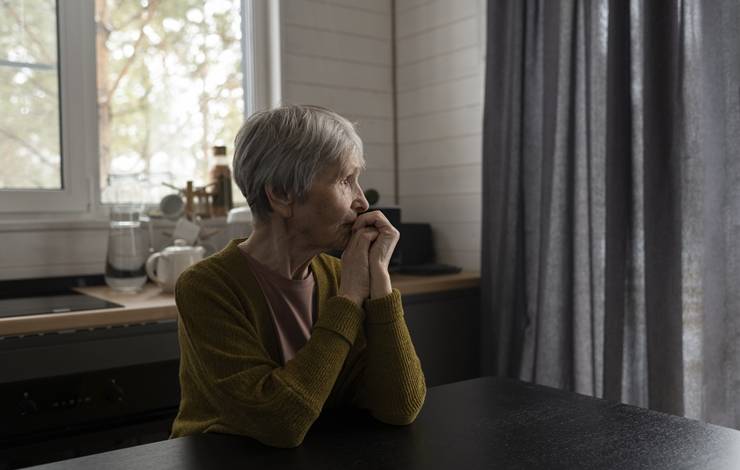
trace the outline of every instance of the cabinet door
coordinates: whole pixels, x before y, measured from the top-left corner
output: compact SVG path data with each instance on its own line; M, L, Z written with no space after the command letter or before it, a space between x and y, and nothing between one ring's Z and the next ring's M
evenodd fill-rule
M425 374L428 387L479 377L479 337L480 301L479 288L455 290L441 293L409 295L403 298L406 321Z

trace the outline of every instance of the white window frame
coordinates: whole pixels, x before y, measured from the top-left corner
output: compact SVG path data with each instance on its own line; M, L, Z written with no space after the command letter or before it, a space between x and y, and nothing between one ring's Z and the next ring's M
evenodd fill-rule
M85 37L92 28L80 12L83 2L59 1L57 9L58 41L59 56L58 61L60 125L60 138L62 178L62 190L16 190L12 189L0 191L0 212L79 212L87 210L91 184L88 180L89 170L85 165L91 148L90 143L95 141L85 129L90 121L89 110L91 104L95 111L94 52L94 33L92 42L86 42ZM89 81L90 77L89 70L92 65L93 70L91 87ZM93 57L89 57L91 49Z
M66 222L102 220L107 216L107 206L100 202L100 193L95 46L94 0L59 0L57 4L59 53L59 87L63 186L61 190L0 190L0 225L12 224L16 229L24 220L33 221L29 226L38 226L39 217L49 220ZM257 110L280 104L282 87L281 70L280 11L279 0L242 0L242 30L252 32L250 36L242 35L245 108L245 116Z

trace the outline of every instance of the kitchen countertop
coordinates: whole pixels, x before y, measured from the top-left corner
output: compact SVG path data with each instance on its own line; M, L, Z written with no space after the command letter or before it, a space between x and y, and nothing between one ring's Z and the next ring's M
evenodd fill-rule
M177 312L173 295L162 292L161 288L153 284L146 284L141 292L132 294L117 292L106 286L83 287L74 289L82 293L122 305L122 308L115 308L0 318L0 337L30 335L51 332L61 332L120 325L147 323L176 320ZM392 274L392 285L405 296L479 287L480 273L464 272L457 274L430 276L417 276L396 274Z

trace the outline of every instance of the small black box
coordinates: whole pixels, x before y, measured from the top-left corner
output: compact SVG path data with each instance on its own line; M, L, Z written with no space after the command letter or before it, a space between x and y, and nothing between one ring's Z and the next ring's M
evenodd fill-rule
M397 271L403 274L417 275L422 276L452 274L461 272L461 267L453 265L440 263L436 263L436 254L434 249L433 234L432 229L430 224L422 223L406 223L401 225L401 242L403 250L403 263Z
M426 264L435 262L435 255L431 228L430 224L424 223L404 223L400 225L401 239L400 244L402 245L403 255L402 263L404 266Z

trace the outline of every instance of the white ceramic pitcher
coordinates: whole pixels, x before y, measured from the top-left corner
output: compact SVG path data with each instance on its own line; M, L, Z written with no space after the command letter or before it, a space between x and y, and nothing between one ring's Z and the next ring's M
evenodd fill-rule
M173 246L167 247L160 252L155 253L150 256L146 263L146 269L147 273L151 279L161 286L164 292L173 292L175 284L179 276L190 266L203 259L206 250L200 246L196 247L187 245L186 241L182 239L176 239Z

